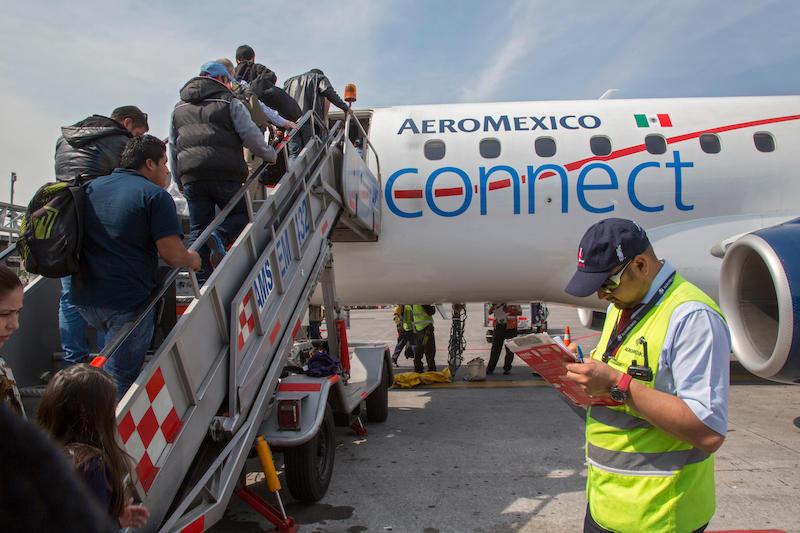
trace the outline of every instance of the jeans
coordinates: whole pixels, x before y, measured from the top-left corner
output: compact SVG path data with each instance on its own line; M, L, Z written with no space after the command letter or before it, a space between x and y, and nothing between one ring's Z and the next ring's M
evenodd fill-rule
M413 331L400 330L398 333L398 340L392 356L392 361L396 364L398 359L404 348L405 348L405 357L408 359L414 357L414 348L415 340Z
M242 183L231 181L198 181L189 184L185 184L183 193L187 201L189 212L189 235L187 241L187 246L191 246L214 219L216 212L216 208L223 209L231 199L242 187ZM217 229L218 233L226 246L233 242L247 223L249 219L244 198L242 198L227 217ZM202 269L197 273L198 281L205 282L210 276L213 269L209 261L210 251L207 246L203 246L199 251L202 261Z
M290 140L287 145L287 150L290 161L293 161L299 154L312 135L311 128L311 124L307 122L300 129Z
M138 376L141 370L147 350L152 341L155 323L155 307L149 311L140 324L109 358L103 368L116 382L118 399L122 397ZM112 341L119 332L126 324L135 320L137 316L136 311L127 311L84 306L76 306L86 321L104 335L107 340Z
M62 350L65 352L64 359L65 366L69 366L80 363L88 362L90 350L89 342L87 336L87 323L76 307L69 300L71 289L71 276L61 277L62 287L59 310L59 326ZM100 350L103 345L103 336L98 332L97 337L97 346Z

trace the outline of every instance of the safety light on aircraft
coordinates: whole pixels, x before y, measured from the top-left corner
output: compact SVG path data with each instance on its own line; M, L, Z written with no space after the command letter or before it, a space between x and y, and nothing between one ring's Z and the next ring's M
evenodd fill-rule
M357 98L357 91L355 83L349 83L345 85L344 92L344 100L349 103L356 102Z

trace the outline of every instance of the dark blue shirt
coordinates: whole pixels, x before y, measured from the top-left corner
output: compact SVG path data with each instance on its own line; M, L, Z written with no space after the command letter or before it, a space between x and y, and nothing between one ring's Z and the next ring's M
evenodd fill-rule
M84 230L80 271L73 279L71 300L73 304L110 309L131 311L145 302L157 284L158 255L156 241L162 238L182 234L173 199L167 192L134 170L118 168L110 175L96 178L87 185L84 218Z

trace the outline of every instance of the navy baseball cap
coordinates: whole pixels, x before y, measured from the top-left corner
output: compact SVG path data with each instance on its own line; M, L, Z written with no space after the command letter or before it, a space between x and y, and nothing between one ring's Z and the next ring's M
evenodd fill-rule
M585 297L597 292L615 268L628 262L636 256L644 252L650 245L646 232L637 224L630 220L617 218L607 218L593 225L588 229L582 238L579 246L577 270L564 290L568 293L580 297Z
M210 61L203 64L200 68L200 74L207 74L210 76L215 78L220 77L224 78L232 82L234 81L226 67L220 63L214 61Z

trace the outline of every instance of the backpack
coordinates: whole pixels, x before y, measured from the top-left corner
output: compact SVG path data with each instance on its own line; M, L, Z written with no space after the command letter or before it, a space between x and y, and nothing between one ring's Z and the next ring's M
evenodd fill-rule
M83 215L85 192L81 176L66 182L56 182L45 184L35 194L29 204L20 226L17 248L28 272L51 278L59 278L78 273L83 231Z

